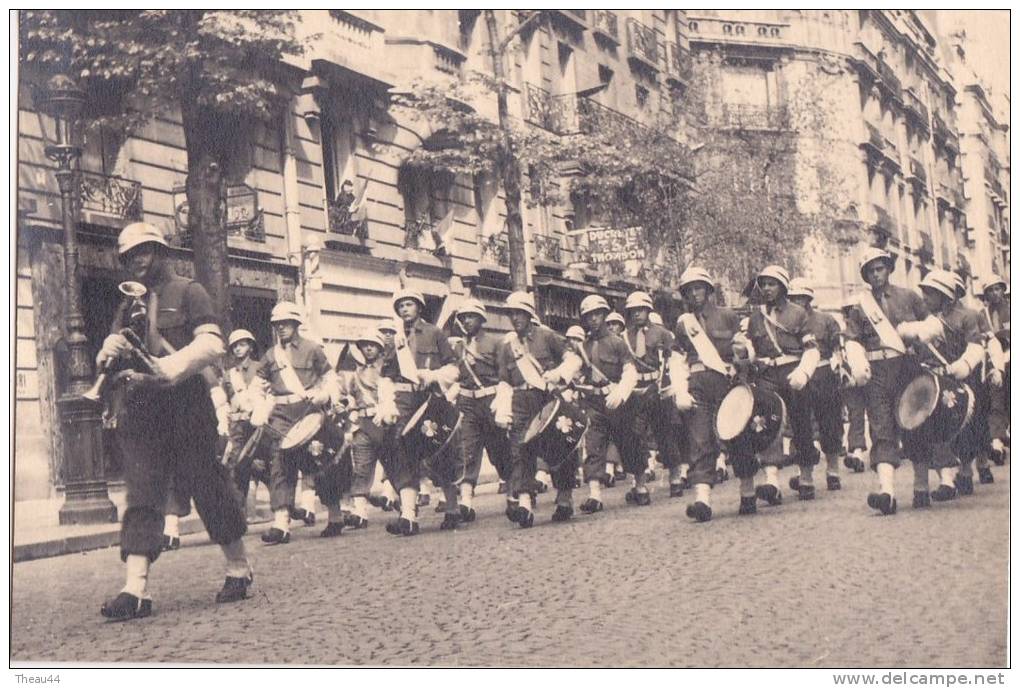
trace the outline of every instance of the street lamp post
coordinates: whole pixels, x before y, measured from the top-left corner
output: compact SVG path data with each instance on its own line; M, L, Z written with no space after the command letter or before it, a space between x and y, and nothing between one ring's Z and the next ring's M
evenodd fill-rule
M85 94L67 75L53 76L47 83L40 108L54 119L52 131L46 131L48 142L45 153L57 166L55 173L61 195L65 278L66 386L57 399L63 443L62 471L65 488L65 500L59 512L59 524L64 525L117 522L117 509L109 497L104 472L101 421L101 411L98 405L82 396L92 385L94 373L84 329L76 231L77 205L77 164L81 154L79 117L85 102Z

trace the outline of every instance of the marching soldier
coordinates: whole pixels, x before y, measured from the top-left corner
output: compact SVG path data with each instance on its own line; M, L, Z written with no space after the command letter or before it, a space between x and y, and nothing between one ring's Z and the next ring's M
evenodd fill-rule
M915 342L919 359L940 374L949 375L968 384L976 397L975 409L981 408L980 370L985 354L983 347L979 313L962 305L958 299L957 279L945 270L932 270L921 280L920 287L926 308L931 314L922 323L902 324L896 329L906 341ZM961 460L970 469L970 463L987 445L987 423L978 411L949 444L929 442L923 434L904 444L904 449L915 464L915 507L927 506L928 468L936 469L940 478L940 486L929 495L932 501L947 501L956 498L958 491L958 471Z
M691 266L680 277L680 289L687 312L678 319L675 330L674 349L682 359L673 358L670 362L670 374L677 408L682 412L690 443L684 457L694 465L688 478L695 491L695 501L687 507L687 516L701 523L712 519L711 490L717 476L716 464L720 449L713 423L719 406L729 389L732 372L733 340L740 330L740 317L732 310L715 304L710 296L714 289L714 283L706 269ZM755 498L752 494L741 499L741 513L755 509Z
M384 362L383 374L394 381L395 400L399 415L397 426L398 430L404 427L421 405L427 401L432 384L444 389L456 382L458 373L456 356L443 332L420 317L426 303L422 294L409 290L401 290L395 294L392 301L394 310L401 322L395 337L394 354ZM409 456L399 441L395 451L384 464L387 475L399 493L400 517L386 525L386 531L392 535L413 536L420 532L417 516L417 506L422 473L421 462L423 457ZM456 499L448 500L448 507L457 515Z
M748 359L757 365L759 382L779 394L785 403L787 423L793 435L794 461L800 468L798 485L799 499L814 500L813 468L818 462L818 453L814 446L810 410L803 392L821 357L815 339L809 327L807 315L802 308L788 300L789 277L785 268L770 264L757 275L756 284L765 302L749 316L746 335ZM751 494L771 505L782 504L782 496L778 481L778 473L783 461L781 436L763 452L761 459L767 482L754 489L753 477L757 469L754 456L733 456L734 471L741 480L741 496L745 499ZM742 498L742 514L745 502Z
M614 335L622 337L623 333L626 328L626 320L620 313L613 311L606 318L606 327Z
M831 365L831 359L839 348L841 331L835 317L811 307L815 292L802 277L791 280L788 297L792 302L802 307L807 315L808 328L817 342L821 358L805 390L808 408L818 429L821 448L826 458L826 486L829 491L840 490L839 462L843 444L842 400L839 377ZM790 482L791 489L799 490L799 477L793 477Z
M580 351L584 364L582 368L587 389L583 397L590 424L585 440L585 454L583 477L589 488L589 497L582 503L580 510L588 515L602 510L601 488L605 478L607 445L612 441L619 451L625 471L632 474L635 480L631 503L640 506L649 506L651 502L646 483L647 458L642 451L642 442L634 430L635 408L633 404L625 406L638 384L639 375L632 356L622 338L612 333L605 323L611 309L604 298L598 295L589 295L580 304L580 317L588 336Z
M392 483L383 471L381 482L382 495L369 495L369 503L385 511L399 511L399 497ZM376 328L384 343L384 349L381 357L384 361L389 359L394 355L395 349L394 341L397 329L392 321L383 321ZM387 465L389 461L383 461L381 457L378 462L383 466ZM395 451L395 444L391 447L391 451Z
M538 458L523 443L529 423L551 399L550 389L561 384L570 384L580 367L580 358L572 351L565 338L545 326L536 325L537 316L533 296L524 292L514 292L508 298L506 304L514 330L507 334L500 349L499 359L501 383L497 391L495 421L501 427L509 427L511 459L510 498L518 500L516 505L507 508L507 517L522 528L532 527L534 520L533 491ZM573 516L572 497L576 459L564 460L552 473L552 482L557 491L553 521L565 521Z
M247 499L252 476L268 483L268 473L253 471L251 462L246 460L242 466L237 463L240 453L255 431L250 422L257 394L249 389L256 376L258 361L255 351L255 337L246 329L236 329L228 336L228 345L232 358L231 366L227 369L223 385L229 401L229 437L230 445L226 462L232 472L243 499Z
M990 385L991 407L989 413L989 430L991 438L992 460L999 465L1003 464L1009 443L1010 431L1009 425L1010 381L1010 302L1006 295L1007 285L1003 279L993 275L984 281L981 297L984 302L982 311L987 328L991 336L987 341L986 346L990 367L988 373L988 381Z
M865 423L866 417L864 395L863 388L855 384L853 376L848 374L849 379L845 380L842 389L842 401L846 409L847 421L847 446L848 452L844 460L844 466L855 473L863 473L866 469L862 456L867 449L866 428ZM845 359L845 327L850 311L855 308L856 298L852 298L849 302L843 304L841 308L844 325L841 332L841 336L844 347L841 347L841 363L849 372L849 365Z
M669 470L670 497L680 497L683 493L680 477L680 454L683 441L682 426L672 404L660 396L660 384L664 381L668 360L673 347L673 335L662 326L651 323L649 317L653 309L652 299L646 292L636 291L628 295L625 305L627 325L622 338L637 366L638 380L634 394L636 398L635 429L641 439L643 451L647 452L649 469L653 469L656 459ZM636 493L632 492L627 495L631 500Z
M357 362L355 370L345 374L339 379L341 406L347 411L352 434L351 440L353 473L351 491L353 498L353 511L342 524L358 529L368 527L367 509L370 490L374 479L377 462L394 451L395 440L392 428L398 417L393 381L382 375L384 341L377 329L369 329L358 337L355 343L362 355L363 362ZM328 537L339 534L340 528L328 526L321 536ZM340 522L340 515L333 512L338 506L330 508L330 522Z
M291 302L279 302L274 306L270 320L278 341L276 345L264 354L256 373L265 396L255 406L252 416L252 425L256 427L266 425L269 438L267 445L270 458L270 498L274 519L273 525L261 538L264 543L271 545L288 543L290 539L290 525L297 483L299 466L280 451L280 443L291 428L309 413L329 403L335 392L335 376L320 345L301 336L298 329L303 320L299 307Z
M476 519L473 504L474 490L480 473L483 448L496 469L501 481L509 479L511 470L510 445L506 430L497 426L494 417L494 407L499 381L499 360L500 338L482 330L488 316L484 305L475 299L467 299L456 311L456 321L464 336L463 340L454 346L459 362L459 383L457 387L456 405L462 415L461 428L462 451L466 466L464 479L460 483L460 521L471 522Z
M860 264L860 274L869 288L858 295L858 302L847 315L846 342L847 361L852 375L859 385L864 384L864 397L871 441L871 462L878 474L879 491L868 495L868 505L885 515L895 514L897 509L894 488L894 473L900 462L899 442L900 434L894 421L895 407L898 396L915 370L905 356L907 351L901 333L915 327L927 318L928 312L921 297L913 291L890 284L889 277L895 266L895 259L884 250L873 248L866 251Z
M126 568L126 584L120 593L101 607L102 616L117 621L150 616L152 604L146 588L150 565L160 556L168 485L171 480L183 498L191 497L212 540L219 544L227 560L225 584L216 597L217 603L244 600L254 577L241 539L247 526L238 495L217 454L217 421L208 386L200 371L215 364L225 349L210 298L201 284L174 275L166 258L167 243L158 229L146 223L133 223L123 229L118 240L119 258L130 278L144 284L148 290L146 347L150 353L151 371L116 373L123 385L117 415L116 436L122 450L128 504L122 521L121 556ZM119 332L106 338L96 360L99 368L132 349L127 339ZM116 326L125 314L123 309L118 313Z

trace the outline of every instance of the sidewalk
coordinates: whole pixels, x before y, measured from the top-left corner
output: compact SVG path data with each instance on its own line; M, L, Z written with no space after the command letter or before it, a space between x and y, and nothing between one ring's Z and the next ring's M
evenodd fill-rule
M120 523L71 526L59 525L58 514L64 500L62 496L50 499L17 501L14 505L13 530L13 563L100 549L119 545ZM260 517L249 523L249 533L258 533L267 528L270 518L268 490L261 484L255 494L256 514ZM498 481L496 473L486 459L483 463L476 494L490 494L496 492ZM191 515L180 519L180 532L182 536L203 532L204 528L193 508ZM119 518L123 518L125 507L125 492L121 490L111 490L110 498L117 506ZM318 516L325 520L324 509Z

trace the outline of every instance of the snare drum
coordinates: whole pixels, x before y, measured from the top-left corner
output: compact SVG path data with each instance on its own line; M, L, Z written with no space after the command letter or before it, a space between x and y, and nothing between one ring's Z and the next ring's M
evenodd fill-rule
M400 434L399 440L407 455L421 460L430 478L443 484L454 482L463 476L463 468L458 472L456 464L460 461L459 442L455 441L461 420L461 415L457 408L443 397L433 394L423 403L405 425Z
M972 418L975 402L974 393L968 385L950 376L938 375L926 369L913 379L901 393L897 400L895 417L898 427L909 436L930 443L949 442L959 434Z
M757 385L749 384L740 384L730 390L723 399L717 411L715 421L716 431L720 441L734 445L747 443L753 452L761 452L773 443L781 430L785 414L785 406L780 396L773 391L764 389Z
M545 460L551 471L555 472L578 448L589 425L587 415L580 406L560 398L555 398L547 403L529 423L523 442L537 456Z
M311 440L321 429L325 420L325 415L321 412L313 412L306 415L292 426L283 437L280 443L280 450L286 452L300 447Z

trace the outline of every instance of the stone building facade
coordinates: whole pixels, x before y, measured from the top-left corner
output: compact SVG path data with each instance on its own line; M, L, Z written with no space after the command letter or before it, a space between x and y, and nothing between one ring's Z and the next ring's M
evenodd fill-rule
M288 66L292 101L278 121L263 123L248 157L240 162L227 194L232 323L253 330L263 347L271 343L268 314L277 299L296 299L309 313L309 334L322 340L331 358L361 329L391 315L390 295L403 284L422 291L434 318L446 296L472 293L490 305L494 328L510 326L501 311L509 286L502 194L493 179L415 175L404 163L412 150L427 144L431 131L392 112L391 99L418 79L436 83L463 78L471 70L491 74L487 28L481 10L357 11L302 10L298 31L319 36L299 62ZM543 19L513 42L504 59L512 117L563 136L608 116L641 122L672 106L685 85L680 13L661 10L565 10L545 12ZM40 128L47 120L32 105L34 75L23 73L19 97L19 132L15 485L17 499L46 498L60 492L62 448L55 399L61 387L62 308L61 204ZM170 238L178 272L192 275L192 253L185 230L187 160L179 116L169 113L157 116L124 141L111 132L93 132L86 141L78 231L88 340L97 351L118 300L115 238L121 226L140 219L155 224ZM636 279L594 270L585 260L585 246L566 234L577 219L573 207L525 207L524 214L530 277L544 320L559 328L575 317L580 299L597 289L618 300L643 283ZM495 11L500 33L511 31L525 16L518 12ZM105 443L109 479L117 481L119 460L110 442ZM668 303L672 293L656 294Z

